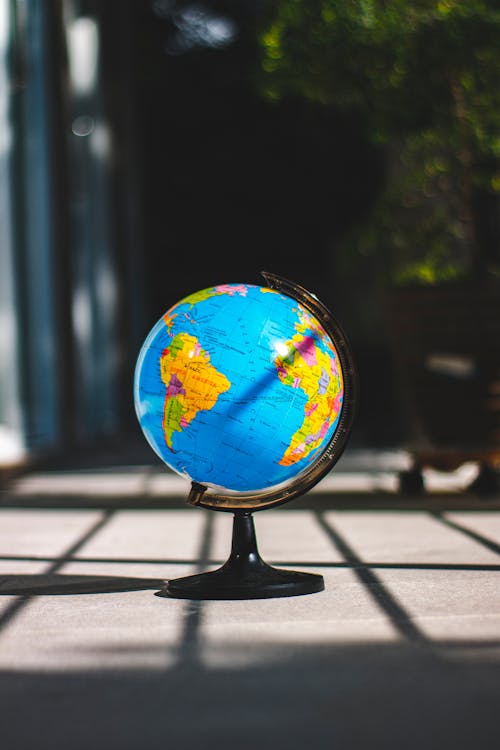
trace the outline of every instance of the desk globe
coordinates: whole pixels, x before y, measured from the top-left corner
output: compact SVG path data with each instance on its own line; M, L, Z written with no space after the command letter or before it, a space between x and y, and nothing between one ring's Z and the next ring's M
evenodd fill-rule
M167 581L160 595L196 599L245 599L300 595L324 590L324 581L321 575L274 568L263 561L258 552L252 512L279 505L305 493L331 470L346 445L353 419L356 379L352 356L344 333L327 308L302 286L270 273L261 272L267 286L238 283L223 284L195 292L172 306L152 328L138 355L134 381L134 402L139 423L149 444L166 465L192 483L187 502L195 506L234 513L231 553L226 563L217 570Z

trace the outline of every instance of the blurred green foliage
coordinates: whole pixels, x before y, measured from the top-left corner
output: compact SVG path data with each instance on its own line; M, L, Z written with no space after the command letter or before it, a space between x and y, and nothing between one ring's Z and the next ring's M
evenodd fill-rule
M387 171L385 185L368 219L344 240L345 263L373 256L390 282L403 283L411 282L434 283L438 281L498 274L497 259L487 244L499 239L484 231L483 223L494 224L485 214L485 206L498 213L500 186L500 6L496 0L298 0L281 0L271 5L261 36L261 84L264 95L273 100L300 95L341 111L357 112L364 123L367 137L386 152Z

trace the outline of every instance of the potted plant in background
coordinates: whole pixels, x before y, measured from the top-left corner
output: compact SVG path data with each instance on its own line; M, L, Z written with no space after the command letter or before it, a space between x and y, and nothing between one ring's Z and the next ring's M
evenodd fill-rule
M369 263L374 270L374 284L383 291L381 303L411 430L409 445L416 465L401 475L401 490L422 490L422 468L426 465L450 471L470 459L478 462L481 469L473 487L481 493L498 489L497 465L500 460L500 214L500 10L494 0L416 0L410 4L401 0L352 0L282 0L273 6L262 33L262 85L268 98L302 95L346 111L357 112L365 124L367 137L383 151L386 165L384 185L369 215L344 240L338 252L344 261L344 272L354 280L360 267Z

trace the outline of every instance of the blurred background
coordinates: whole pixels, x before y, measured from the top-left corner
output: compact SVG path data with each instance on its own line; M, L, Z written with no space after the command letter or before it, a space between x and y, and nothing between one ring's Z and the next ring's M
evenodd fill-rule
M340 3L335 0L206 0L0 0L0 467L9 468L49 462L59 466L76 456L143 450L142 460L156 460L140 434L133 408L132 381L138 350L151 327L169 307L190 292L224 282L261 283L261 269L282 275L314 292L331 310L350 337L360 376L359 410L350 446L367 450L408 449L416 469L428 465L451 471L470 459L480 465L486 490L497 486L500 451L500 218L500 15L495 2L436 0ZM405 477L418 487L418 476Z

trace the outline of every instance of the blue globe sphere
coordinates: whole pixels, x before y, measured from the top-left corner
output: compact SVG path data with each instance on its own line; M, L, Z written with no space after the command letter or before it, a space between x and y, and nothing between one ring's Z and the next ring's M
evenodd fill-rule
M158 455L171 469L192 481L223 492L252 493L283 487L306 471L326 450L338 426L344 399L344 379L340 358L334 342L316 316L299 301L275 289L256 285L231 283L208 288L190 295L171 307L153 327L139 352L134 379L134 398L137 417L147 440Z

